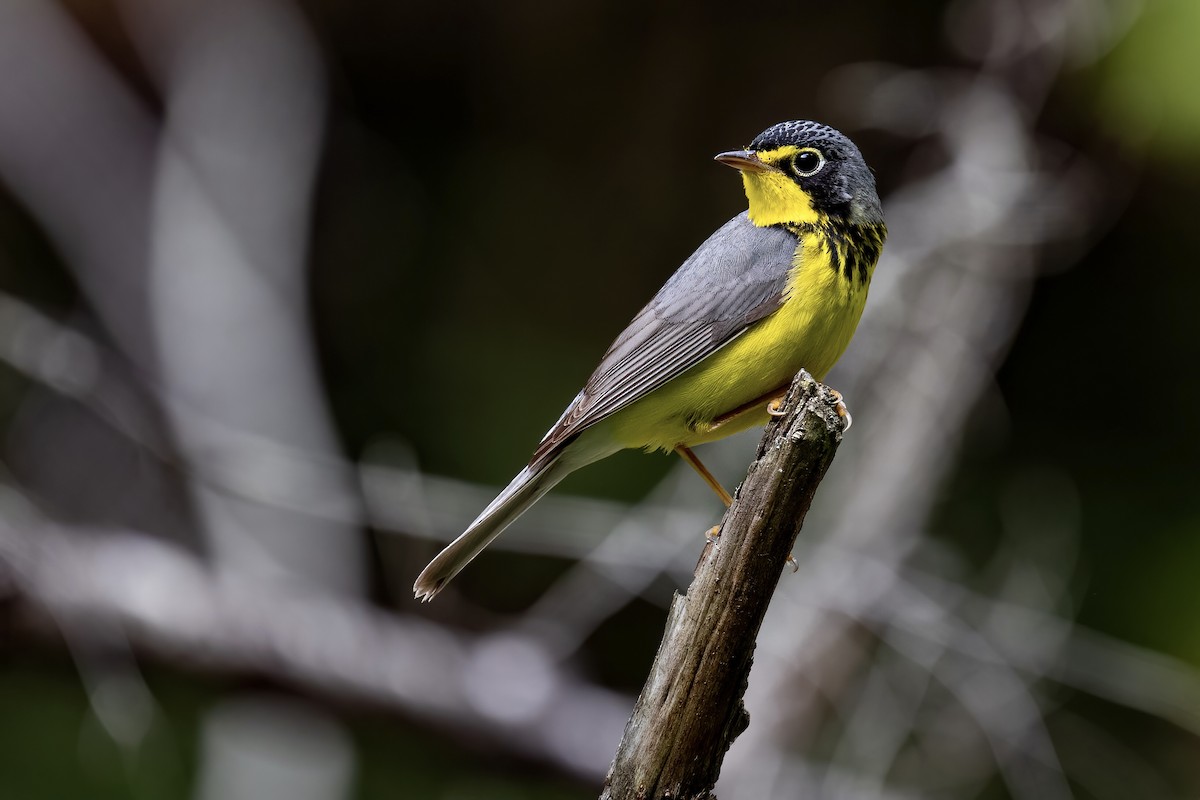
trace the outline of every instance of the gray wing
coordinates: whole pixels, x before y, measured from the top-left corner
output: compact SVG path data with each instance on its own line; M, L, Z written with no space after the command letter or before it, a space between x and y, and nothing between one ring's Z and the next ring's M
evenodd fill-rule
M771 314L780 306L798 242L796 235L779 228L754 227L745 211L721 227L692 254L611 345L584 388L538 447L533 460L542 458L586 428L624 408L690 368L742 333L750 324Z

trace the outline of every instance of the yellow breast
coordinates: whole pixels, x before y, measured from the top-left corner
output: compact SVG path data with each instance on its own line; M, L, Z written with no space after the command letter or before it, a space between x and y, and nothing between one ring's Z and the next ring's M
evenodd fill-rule
M781 307L691 369L595 426L594 436L610 437L624 447L671 450L678 444L692 445L714 440L766 421L765 408L714 428L713 420L776 389L784 389L802 367L820 381L843 353L851 339L865 305L869 280L850 278L834 267L831 254L838 248L820 235L806 235L797 253Z

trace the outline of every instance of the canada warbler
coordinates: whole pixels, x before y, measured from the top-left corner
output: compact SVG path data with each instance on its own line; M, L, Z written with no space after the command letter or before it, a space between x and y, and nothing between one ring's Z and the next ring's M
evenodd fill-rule
M428 601L510 523L570 472L626 448L676 451L698 470L728 505L731 499L688 448L766 422L773 402L783 394L801 367L820 381L844 352L857 326L886 233L874 179L858 148L841 132L811 121L788 121L770 127L753 140L747 149L720 153L715 160L740 170L749 208L721 227L685 262L615 340L584 387L537 447L529 463L452 544L435 557L415 581L415 596Z

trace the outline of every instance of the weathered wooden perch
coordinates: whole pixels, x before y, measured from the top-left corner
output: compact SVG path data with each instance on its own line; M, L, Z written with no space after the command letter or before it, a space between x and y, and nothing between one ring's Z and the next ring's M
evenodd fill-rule
M835 454L846 424L837 412L837 397L805 372L799 373L788 392L784 415L768 423L758 453L723 520L720 537L706 549L686 595L676 594L667 618L666 630L648 678L627 725L606 781L600 800L710 800L726 750L750 722L742 701L747 685L758 630L816 490Z

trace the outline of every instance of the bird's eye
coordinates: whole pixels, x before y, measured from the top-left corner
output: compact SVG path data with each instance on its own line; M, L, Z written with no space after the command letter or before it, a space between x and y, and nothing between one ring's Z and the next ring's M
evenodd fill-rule
M792 166L796 174L801 177L809 177L820 171L824 166L826 162L824 157L820 151L814 148L805 148L798 153L794 158Z

